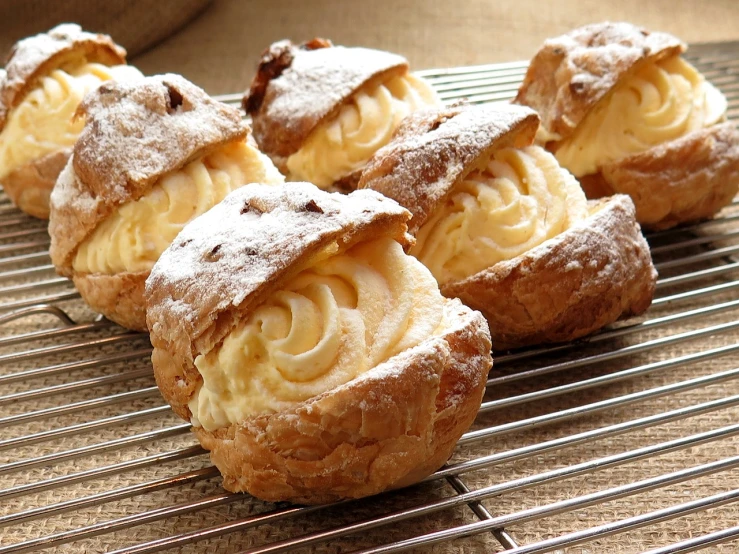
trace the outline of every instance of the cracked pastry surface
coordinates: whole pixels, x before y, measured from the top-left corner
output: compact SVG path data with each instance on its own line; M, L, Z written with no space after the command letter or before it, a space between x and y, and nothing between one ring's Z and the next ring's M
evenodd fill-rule
M125 51L113 43L109 37L85 32L77 25L63 24L45 33L22 40L15 45L7 65L7 76L0 80L0 178L13 201L23 210L37 217L48 218L49 193L85 122L74 117L77 107L87 93L97 88L101 83L112 80L123 81L134 80L143 77L136 68L125 65Z
M322 188L353 189L363 167L376 150L387 143L400 122L406 115L420 108L440 104L440 100L429 84L419 77L408 72L407 62L399 56L375 50L335 46L321 38L299 46L284 41L273 44L264 54L255 80L244 102L245 108L255 121L255 136L260 145L288 175L291 180L307 180Z
M238 327L232 331L216 349L195 359L194 364L203 378L203 384L188 405L193 415L193 422L210 431L261 413L274 413L350 381L384 361L434 335L442 323L443 299L431 275L417 260L405 254L400 243L389 238L365 241L340 254L332 255L298 274L282 289L275 292Z
M307 138L301 148L287 159L288 174L292 179L309 181L324 189L348 175L362 169L372 155L389 141L393 133L403 118L419 108L439 103L432 88L419 77L409 74L393 78L366 91L359 90L341 106L339 113L318 125Z
M80 272L112 274L125 271L134 272L150 270L156 260L182 229L186 223L205 212L223 199L227 194L248 182L255 181L277 183L282 182L282 178L269 160L252 145L240 141L228 144L187 164L182 168L163 175L145 195L120 206L117 211L104 220L79 246L73 262L73 270Z
M195 434L210 452L229 490L245 490L261 498L316 503L363 496L415 482L441 465L478 410L490 361L490 338L481 315L443 297L427 268L403 251L410 241L405 228L410 214L392 201L368 190L345 195L324 193L306 182L274 187L252 184L231 193L223 202L187 226L154 266L146 288L148 322L154 347L152 359L159 388L178 414L193 422Z
M730 202L739 187L739 132L726 121L727 100L722 93L681 56L687 47L678 39L665 33L651 32L627 23L602 23L582 27L564 35L547 40L533 59L515 101L536 108L544 121L538 139L580 180L589 198L596 198L622 192L630 195L636 206L637 219L644 225L657 229L667 228L680 223L708 218Z
M553 156L540 147L531 145L523 148L505 148L494 152L483 169L472 171L456 186L448 198L418 230L416 243L410 252L428 267L440 283L462 279L504 260L511 259L556 236L588 216L587 201L577 182L571 174L561 168Z
M446 296L457 297L487 317L496 349L548 342L560 342L583 336L625 315L642 313L651 303L656 277L647 245L634 218L633 204L623 195L601 203L589 203L574 177L559 165L552 154L533 144L539 121L534 111L520 106L460 107L419 111L406 119L391 142L373 156L360 181L360 188L371 188L395 199L414 213L410 228L418 240L410 251L431 270Z
M724 119L727 108L726 98L691 65L679 56L674 56L661 61L648 63L615 87L608 100L593 109L570 137L563 141L556 149L556 158L577 177L597 172L599 168L608 163L615 162L634 154L643 152L656 145L679 138L693 131L714 125Z
M277 184L284 180L268 158L258 151L237 111L211 99L202 90L175 74L144 78L128 83L106 83L85 98L79 109L85 117L85 126L51 196L50 234L52 239L50 254L58 272L72 278L85 301L100 313L126 327L146 330L143 285L153 264L186 223L209 209L238 187L255 180Z
M55 69L49 74L41 78L39 83L8 116L5 126L0 136L0 180L21 166L55 152L72 147L83 127L84 121L73 117L79 104L87 93L107 80L128 80L142 77L141 73L131 66L121 65L110 67L95 63L85 63L65 69Z

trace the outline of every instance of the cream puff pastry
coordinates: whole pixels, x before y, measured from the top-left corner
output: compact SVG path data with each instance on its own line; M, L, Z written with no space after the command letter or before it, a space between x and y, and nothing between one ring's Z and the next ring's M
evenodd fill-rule
M642 225L655 229L669 228L680 223L709 218L732 200L739 186L739 133L733 123L725 122L727 102L724 96L681 56L687 47L678 39L666 33L650 32L627 23L602 23L582 27L562 36L547 40L532 60L515 102L535 108L542 118L541 140L557 159L579 179L589 197L597 198L615 193L629 194L636 206L637 219Z
M51 195L50 236L52 261L59 273L72 278L84 300L94 309L120 324L131 329L146 330L143 288L152 266L186 223L218 203L231 191L250 182L281 183L285 180L268 158L257 150L238 111L212 99L201 89L176 74L144 78L128 83L106 83L87 95L75 115L85 119L85 125Z
M363 48L335 46L322 38L297 46L288 41L275 42L263 55L255 78L243 101L245 110L252 118L255 138L260 147L291 180L309 181L323 189L353 190L364 166L374 152L389 141L394 131L405 116L419 108L440 104L440 100L427 82L409 72L408 63L403 57L386 52Z
M252 184L235 191L207 213L188 224L155 265L146 284L147 319L154 348L152 359L158 386L177 414L193 423L193 430L223 475L227 490L248 492L262 499L314 504L364 496L415 483L442 465L477 414L491 363L490 338L484 317L455 300L444 299L427 268L403 251L413 240L405 231L410 214L394 202L370 190L344 194L323 192L307 182L277 187Z
M72 117L85 94L109 80L126 81L142 77L141 73L133 67L125 65L125 50L114 43L109 36L85 32L76 24L62 24L45 33L21 40L14 46L7 63L5 76L0 75L0 182L11 200L23 211L38 218L49 219L49 196L59 174L65 165L84 123L81 119Z
M592 332L624 315L643 313L651 303L657 277L647 245L634 218L634 205L625 194L589 203L574 177L557 163L553 155L533 143L540 120L532 110L518 106L457 106L416 112L405 120L390 143L375 154L362 175L359 188L370 188L396 200L414 214L408 229L418 240L410 251L431 270L445 296L458 298L487 317L495 349L572 340Z

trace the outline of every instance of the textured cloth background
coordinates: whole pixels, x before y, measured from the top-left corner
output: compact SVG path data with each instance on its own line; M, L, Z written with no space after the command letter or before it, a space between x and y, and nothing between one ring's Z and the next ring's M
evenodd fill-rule
M0 0L0 60L4 58L12 44L24 37L45 31L62 22L76 22L87 30L109 34L133 56L174 33L202 11L213 0L13 0Z
M216 0L212 6L183 31L137 59L137 63L145 73L178 72L202 86L212 94L240 91L250 83L260 52L273 41L284 38L302 41L317 36L331 38L335 43L382 48L405 55L415 69L529 59L544 39L583 24L609 19L630 21L653 29L671 32L690 42L739 40L739 3L735 0L621 0L617 2L598 0L561 0L557 2L543 2L539 0L370 0Z
M585 23L606 19L630 20L652 28L671 32L690 42L739 39L739 2L728 0L707 2L622 0L618 5L595 0L563 0L554 4L532 0L455 2L432 0L354 2L347 0L216 0L200 17L182 31L134 60L146 73L180 72L213 93L235 92L246 88L261 50L272 41L286 36L300 41L319 34L344 44L359 44L392 50L406 55L416 69L528 59L544 38ZM106 30L132 51L157 40L162 25L178 27L190 2L125 2L131 11L116 11L124 2L53 2L0 0L0 40L7 42L57 23L50 15L79 21L92 30ZM463 478L474 489L736 423L739 408L733 407L465 474ZM585 476L501 495L483 503L496 516L739 454L735 436ZM255 527L182 547L178 552L231 552L455 494L447 483L435 482L306 516ZM710 475L690 484L676 485L511 528L514 537L522 543L615 520L738 487L739 470ZM555 425L504 435L458 448L453 461L470 459L739 393L739 381L730 381L645 401ZM0 529L0 547L39 537L222 493L219 478L209 479ZM739 355L732 353L593 389L485 414L474 425L482 428L698 377L739 366ZM173 516L63 546L54 552L103 552L256 515L274 507L244 496L231 503ZM730 505L566 550L568 554L603 552L633 552L737 524L739 504ZM155 465L0 502L0 516L170 476L210 465L203 455L176 462ZM654 350L647 353L489 391L488 399L520 394L654 361L735 344L739 337L735 330ZM0 476L0 490L191 445L195 438L186 433ZM0 465L180 424L177 417L167 413L1 451ZM356 549L477 520L467 507L462 507L302 550L325 553ZM107 406L0 428L0 442L24 435L160 406L163 401L155 393L126 404ZM41 396L0 405L0 418L155 385L149 373L133 381L117 382L64 395ZM4 384L1 394L6 395L87 379L150 368L146 355L139 358ZM0 375L146 348L145 338L124 343L0 364ZM602 348L611 349L735 320L736 310L611 341ZM420 551L486 554L497 550L492 535L485 533ZM651 308L649 318L738 298L735 289L703 299ZM111 328L91 333L16 345L0 345L0 357L22 350L110 335ZM0 338L53 327L58 323L43 315L0 326ZM523 369L585 356L598 349L585 346L519 367ZM94 316L77 300L62 305L77 321L89 321ZM702 280L696 287L722 284L736 275ZM53 10L71 10L87 5L78 16L61 16ZM706 552L737 552L736 542ZM663 252L656 261L665 261L671 254ZM3 287L22 283L7 279ZM703 251L698 247L679 256ZM723 226L715 232L737 229Z

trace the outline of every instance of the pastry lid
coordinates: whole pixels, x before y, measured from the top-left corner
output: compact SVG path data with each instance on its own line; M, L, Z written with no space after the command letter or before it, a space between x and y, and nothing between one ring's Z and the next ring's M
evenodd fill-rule
M164 340L177 351L195 356L209 351L271 294L300 271L326 256L343 251L363 239L389 236L408 247L414 240L405 232L410 213L393 201L373 191L358 191L347 195L325 192L308 183L291 183L283 186L251 184L233 191L220 203L187 225L154 266L146 283L147 321L154 343Z
M660 60L684 52L688 47L677 38L667 33L649 31L629 23L604 22L585 26L560 36L546 40L531 62L515 101L533 108L541 115L543 128L563 139L569 136L596 104L607 97L616 84L626 76L635 72L645 63Z
M126 51L114 43L110 36L99 34L84 32L78 24L61 24L47 32L23 39L16 43L8 55L5 70L7 74L5 79L0 79L0 132L4 127L8 113L19 105L28 92L33 88L38 80L60 66L81 59L110 66L126 63Z
M261 149L270 156L287 157L296 152L318 124L338 111L343 103L362 87L368 87L408 71L408 61L399 55L382 51L358 47L335 46L328 40L317 38L301 45L296 45L287 40L274 43L263 54L255 78L243 101L243 106L253 121L254 135Z
M409 232L414 234L446 198L457 184L475 169L482 168L495 150L511 146L522 147L533 143L540 120L534 111L526 107L511 105L489 105L483 106L457 105L449 107L424 109L413 113L404 119L390 143L378 150L368 163L359 182L359 188L373 189L397 201L411 211L413 216L409 224Z
M56 266L67 265L77 247L117 206L142 197L164 174L182 167L191 161L227 143L245 138L249 131L238 110L213 99L201 89L178 75L168 74L138 79L126 83L108 82L86 96L78 108L76 117L86 117L86 123L75 145L69 164L61 174L51 196L52 218L49 231L55 239L52 243L52 257Z

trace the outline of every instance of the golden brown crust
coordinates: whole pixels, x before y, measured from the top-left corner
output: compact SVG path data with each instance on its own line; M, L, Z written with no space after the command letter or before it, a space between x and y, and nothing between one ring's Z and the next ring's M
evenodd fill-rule
M444 311L451 328L443 335L429 339L418 346L392 358L349 383L306 401L292 410L252 418L237 425L211 432L196 427L195 432L224 477L224 487L233 491L245 491L269 501L287 500L307 504L316 504L365 496L414 483L433 472L448 459L458 439L474 420L484 392L487 373L491 364L489 340L485 322L481 315L466 308L457 301L449 301Z
M681 223L709 218L732 201L739 188L739 133L733 123L724 123L692 132L678 139L658 145L644 152L604 165L598 174L582 177L581 182L588 197L593 198L619 193L629 194L636 207L636 218L642 225L651 229L665 229Z
M445 331L395 356L353 380L281 412L256 416L213 432L196 427L195 432L224 477L224 485L228 490L245 491L271 501L286 500L313 504L363 496L416 482L442 465L478 411L490 365L490 337L483 317L455 300L447 300L444 309ZM249 185L230 194L221 204L188 225L156 264L146 285L147 317L154 349L152 359L157 383L163 395L181 417L191 419L188 405L202 379L193 362L196 355L207 353L242 319L333 243L340 252L359 241L386 235L406 244L411 240L405 233L409 213L394 202L372 191L358 191L348 195L326 193L305 182L277 187Z
M111 320L126 328L146 332L147 332L144 293L144 287L148 272L128 272L111 275L99 274L84 274L75 272L73 276L73 282L83 298L92 309L104 315Z
M64 149L28 163L12 171L1 180L3 188L13 203L24 212L36 218L49 219L49 198L58 176L66 164L71 154L71 149Z
M327 193L308 183L291 183L281 187L249 185L231 193L218 205L186 226L175 241L162 255L152 270L146 286L147 320L153 346L167 354L154 353L154 359L171 357L163 387L182 380L192 383L200 378L192 362L199 353L207 353L265 298L334 244L342 251L366 236L390 236L405 246L413 242L406 234L406 223L410 214L394 202L372 191L361 191L348 196ZM188 396L181 405L175 400L172 405L177 413L189 419Z
M521 106L475 106L459 105L450 107L425 109L413 113L404 119L390 143L379 150L368 163L357 187L375 190L395 200L410 210L413 215L408 232L415 233L465 176L486 163L494 150L510 146L521 147L532 144L540 121L534 111Z
M148 272L106 274L80 274L73 269L73 259L80 244L90 236L101 223L123 204L137 199L149 192L162 176L230 142L244 139L248 131L237 110L215 101L199 88L177 75L164 75L142 79L128 83L105 83L87 96L78 109L78 114L86 116L85 126L74 148L73 154L59 176L50 198L50 255L58 273L73 278L82 297L90 306L123 326L139 330L146 330L143 288Z
M15 44L8 57L5 69L7 73L6 78L0 81L0 132L4 128L9 112L19 104L40 78L46 75L56 68L79 61L95 62L110 66L126 63L126 51L114 43L108 35L87 33L75 24L60 24L49 31L22 40Z
M166 173L180 168L193 160L228 143L246 137L248 130L238 111L209 97L203 90L177 75L161 75L124 83L105 83L88 95L78 109L78 114L86 117L85 127L75 145L72 158L60 175L51 197L50 233L52 238L50 254L53 262L62 274L71 275L72 259L78 247L118 206L141 197Z
M400 56L377 50L336 46L323 39L314 40L299 46L286 40L274 43L263 54L255 79L243 102L245 110L252 118L254 135L261 150L271 157L278 168L283 168L287 157L298 151L311 132L323 121L337 113L343 103L362 87L370 87L394 76L404 74L408 69L408 62Z
M514 102L532 107L541 115L543 127L551 133L556 133L563 139L567 138L594 107L606 99L613 88L622 78L637 71L645 63L659 60L682 53L687 48L678 38L665 33L648 31L631 24L606 22L585 26L546 41L531 61L525 77Z
M657 277L647 245L634 218L634 206L628 196L617 195L610 198L590 203L591 216L571 228L520 256L497 264L464 280L449 283L441 287L443 295L459 298L469 306L482 312L489 322L495 350L534 344L569 341L588 334L624 316L641 314L651 305Z

